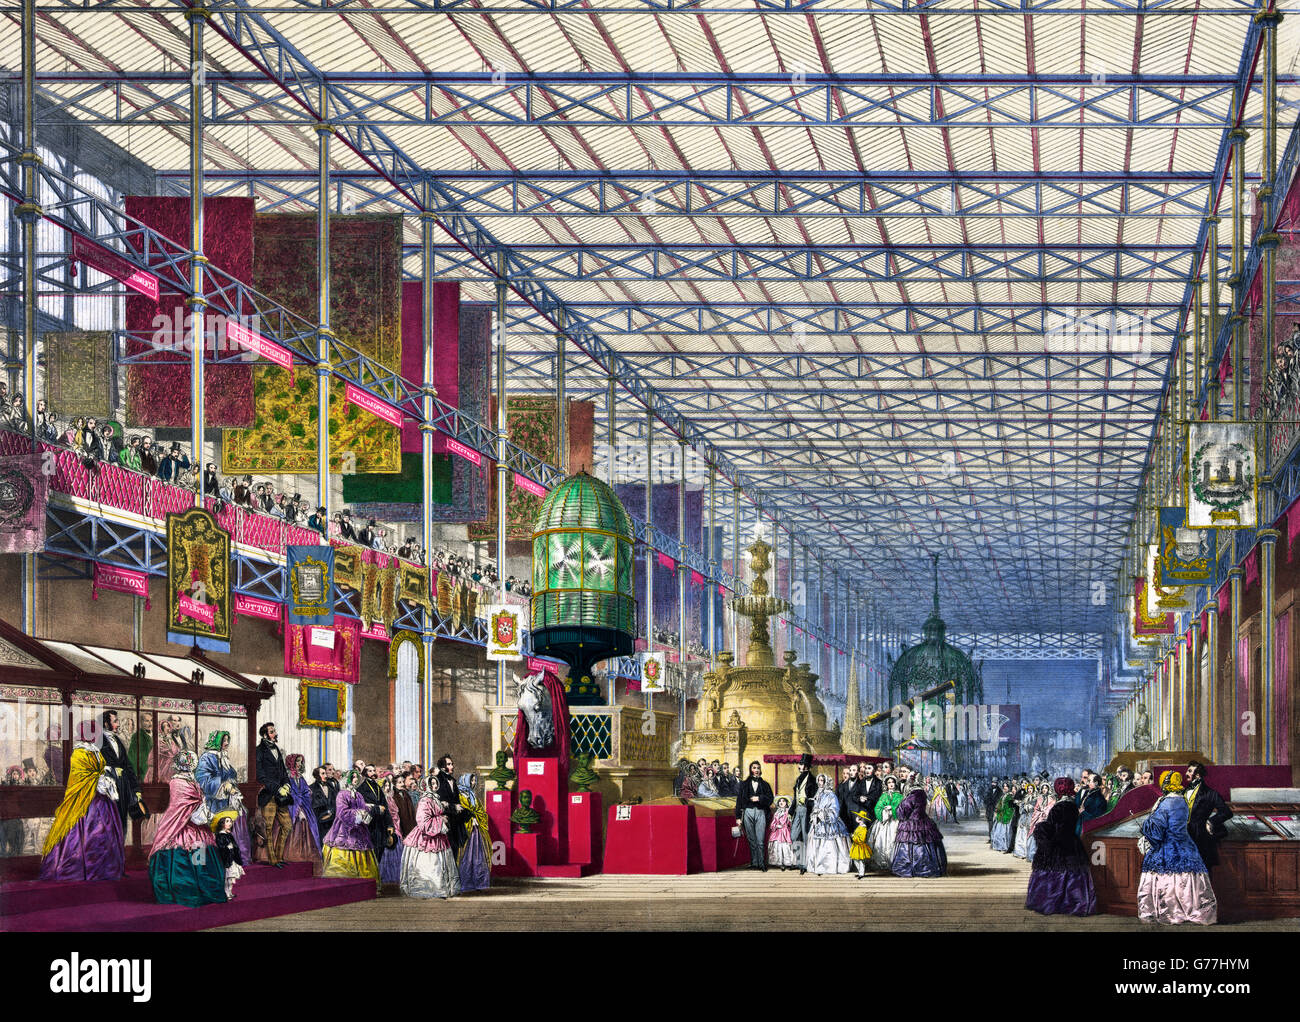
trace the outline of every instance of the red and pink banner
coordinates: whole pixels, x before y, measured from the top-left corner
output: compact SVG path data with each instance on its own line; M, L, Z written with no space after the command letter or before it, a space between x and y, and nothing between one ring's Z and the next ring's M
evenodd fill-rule
M211 628L215 626L216 605L201 603L184 594L180 594L178 598L178 610L177 619L188 617L200 621Z
M539 498L545 498L548 492L547 488L516 472L513 477L515 486Z
M657 558L659 565L673 571L676 567L676 561L665 553L659 552Z
M435 453L456 455L470 462L476 466L481 466L483 458L480 453L453 439L442 434L435 434L433 438L433 449Z
M702 574L694 570L691 570L690 575L690 581L693 586L702 586L705 580Z
M400 410L377 397L347 382L345 386L345 397L348 402L357 406L394 426L401 427L403 416Z
M363 639L368 639L386 642L390 642L390 637L387 632L385 625L382 621L373 621L368 628L363 629L360 634Z
M336 615L333 629L285 623L285 673L292 676L338 681L353 684L358 683L361 645L360 623L356 620Z
M233 609L235 616L242 615L264 619L278 621L281 616L281 604L270 600L240 594L236 594Z
M148 575L142 572L106 564L95 562L92 585L92 600L97 600L100 589L142 597L145 599L145 610L151 610L148 586Z
M89 265L117 280L156 303L160 296L160 281L157 276L135 266L122 256L91 241L75 232L72 236L71 258Z
M264 336L233 321L227 321L226 326L227 337L277 366L290 372L292 381L294 370L294 364L292 354L288 349Z

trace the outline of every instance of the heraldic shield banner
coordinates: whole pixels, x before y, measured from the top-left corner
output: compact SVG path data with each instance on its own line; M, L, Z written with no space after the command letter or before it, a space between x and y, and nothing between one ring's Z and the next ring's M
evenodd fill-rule
M1258 424L1247 422L1202 421L1189 424L1185 474L1186 524L1189 529L1230 528L1258 528L1259 486Z
M1189 529L1186 525L1186 509L1181 507L1159 509L1159 543L1162 584L1180 586L1206 584L1211 581L1216 538L1215 531Z
M486 657L490 660L522 660L522 633L521 608L517 606L503 605L490 605L485 608L489 629Z
M665 684L666 666L666 655L662 652L643 652L636 655L641 667L641 676L640 691L645 692L659 692L668 691Z
M229 652L232 596L230 582L230 534L218 526L213 515L205 510L196 508L183 512L169 513L167 517L168 587L168 622L167 641L217 652Z

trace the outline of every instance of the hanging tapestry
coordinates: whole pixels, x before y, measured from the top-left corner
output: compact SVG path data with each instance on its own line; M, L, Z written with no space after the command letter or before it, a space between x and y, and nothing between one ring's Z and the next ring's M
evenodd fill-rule
M47 380L46 393L47 409L61 419L74 419L81 416L107 420L111 415L112 403L111 391L114 372L112 353L112 333L105 331L75 331L71 332L51 332L44 335Z
M330 216L331 330L341 342L394 372L401 366L401 219L396 215ZM292 381L290 372L276 367L260 366L254 370L255 424L249 429L230 429L224 435L222 458L224 474L263 473L316 473L316 381L313 374L298 372ZM316 219L313 214L258 214L254 219L253 286L259 291L298 315L314 320L317 314ZM330 380L330 466L332 472L397 473L400 469L400 430L345 400L343 380Z
M327 546L308 546L288 545L287 550L289 588L288 617L293 624L332 625L334 617L334 584L333 580L334 550Z
M390 634L397 614L397 597L399 581L398 567L394 564L383 566L368 562L364 567L364 578L361 588L360 617L362 630L368 629L374 621L381 620Z
M1257 424L1248 422L1205 421L1191 423L1188 428L1186 490L1187 526L1194 529L1221 528L1256 528L1258 523L1259 479Z
M433 611L433 606L428 568L404 562L400 563L400 598L413 605L420 606L430 615Z
M434 379L439 399L481 423L489 416L490 312L482 307L455 307L456 295L443 283L435 293L437 324L434 334L435 352ZM417 428L412 443L411 422L403 426L403 452L400 473L344 475L344 500L351 505L356 516L394 522L419 522L423 487ZM471 522L482 518L488 510L488 467L475 466L448 454L434 454L428 490L434 522ZM417 281L403 283L403 374L412 381L419 380L423 364L410 357L413 345L422 346L422 287ZM447 321L453 316L454 329L447 329ZM414 363L415 373L406 372L409 363Z
M37 453L13 457L0 458L0 554L37 553L44 549L46 537L46 512L49 478L42 470L42 456Z
M558 407L555 399L536 395L519 395L507 397L507 433L512 443L549 464L558 466ZM512 481L507 496L507 540L530 540L545 496ZM594 403L569 401L569 464L573 472L593 465ZM472 541L496 542L496 472L491 472L487 518L469 525L468 538ZM496 423L496 403L494 397L490 404L491 424ZM572 428L576 421L582 425L577 431Z
M359 679L361 643L361 625L354 619L336 616L333 627L285 624L285 674L305 678L313 678L355 684Z
M230 534L219 527L213 515L206 510L196 508L183 512L170 512L166 519L168 598L168 622L167 641L220 652L230 652L231 589L230 584Z
M1160 508L1159 517L1161 566L1161 582L1172 585L1195 585L1208 583L1212 577L1212 553L1214 549L1215 533L1211 531L1188 529L1185 524L1186 513L1184 507Z
M147 357L127 366L127 426L188 428L193 420L190 397L190 367L176 359L189 359L192 348L191 311L182 293L163 290L156 303L143 295L128 294L125 301L125 326L133 336L124 341L126 355ZM254 198L223 196L204 198L204 254L211 265L245 283L252 282ZM237 363L209 364L204 365L204 423L211 427L246 427L254 424L253 366ZM190 237L190 205L188 197L127 196L125 212L187 250ZM225 334L225 316L211 309L204 315L203 333L210 357L227 355L234 345ZM55 404L54 410L62 414L65 409Z

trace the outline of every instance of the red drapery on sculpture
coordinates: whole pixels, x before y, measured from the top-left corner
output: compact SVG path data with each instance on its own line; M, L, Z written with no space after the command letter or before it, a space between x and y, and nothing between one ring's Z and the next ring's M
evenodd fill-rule
M555 739L549 748L538 750L530 749L527 744L527 721L522 711L517 712L513 749L514 769L519 770L522 758L553 755L559 759L560 777L567 779L569 770L570 745L569 714L564 687L555 674L548 670L544 672L543 686L550 697L555 729Z

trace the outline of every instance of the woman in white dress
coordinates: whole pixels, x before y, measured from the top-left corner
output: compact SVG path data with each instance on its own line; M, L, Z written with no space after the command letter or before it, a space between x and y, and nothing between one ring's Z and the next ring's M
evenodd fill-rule
M839 814L839 803L827 775L819 774L817 780L818 792L815 798L806 850L806 863L808 872L816 874L847 874L850 870L848 834Z
M876 818L872 825L869 840L872 851L871 862L874 868L882 869L886 871L890 869L896 843L898 826L897 811L904 796L898 785L897 779L891 775L884 779L884 789L874 809Z
M1030 825L1038 806L1039 795L1034 788L1026 783L1020 801L1020 814L1017 824L1012 852L1014 856L1021 858L1027 858L1028 842L1030 831Z
M421 898L450 898L460 893L459 867L449 839L447 820L441 803L437 797L436 778L431 774L432 784L427 780L416 814L416 823L403 839L400 880L401 891L407 896Z

